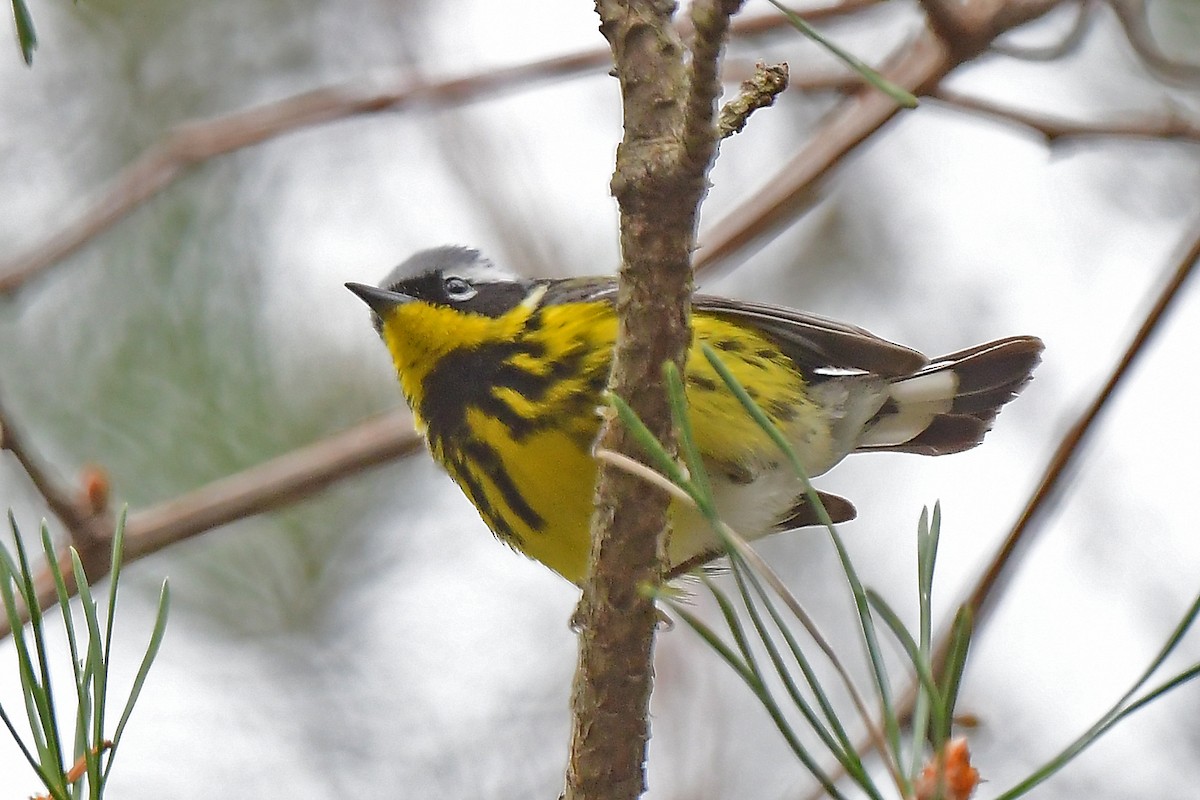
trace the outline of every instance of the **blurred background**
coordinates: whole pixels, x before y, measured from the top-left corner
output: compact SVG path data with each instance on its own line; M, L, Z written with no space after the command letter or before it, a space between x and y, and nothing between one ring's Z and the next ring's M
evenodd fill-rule
M317 123L207 161L0 303L0 401L36 453L69 485L87 464L101 465L112 481L114 507L145 508L403 405L385 352L346 281L374 282L416 248L466 243L531 276L611 272L618 262L616 209L607 186L621 129L618 85L603 66L562 80L529 82L458 105L431 103ZM576 588L496 543L464 497L422 452L354 477L282 511L241 520L130 565L117 615L117 692L135 672L163 576L171 577L174 601L168 633L112 773L113 798L396 796L510 798L557 796L566 757ZM1197 141L1105 135L1049 144L1027 127L930 101L894 120L841 163L805 212L762 246L702 280L704 291L795 306L847 321L935 355L1014 333L1041 335L1048 349L1035 381L1000 417L984 448L940 460L900 455L849 458L819 484L856 502L860 518L842 529L865 579L908 615L915 612L915 528L922 506L941 500L944 517L935 613L946 619L1017 517L1059 440L1097 390L1191 239L1200 211ZM538 0L521 4L376 0L91 0L34 4L41 45L29 70L12 40L0 52L0 232L5 260L35 249L100 197L119 171L174 128L334 84L365 92L409 80L459 77L605 47L591 3ZM1200 553L1190 499L1198 477L1195 407L1200 296L1193 282L1109 408L973 651L959 707L980 719L970 739L987 798L1012 784L1077 736L1120 696L1151 659L1200 587ZM742 683L682 626L659 637L649 798L803 797L812 785ZM1020 58L1068 37L1078 12L1066 5L952 75L946 87L1014 109L1103 125L1200 114L1198 85L1148 71L1107 6L1093 6L1078 46L1050 61ZM1037 797L1192 797L1200 780L1200 694L1191 686L1135 716L1038 791ZM721 148L701 232L756 192L810 138L839 96L792 89ZM759 549L848 653L857 655L850 602L826 536L810 530L763 541ZM904 45L923 24L916 4L894 0L822 25L840 43L874 64ZM793 78L836 72L836 63L794 31L782 28L732 43L728 69L743 72L757 60L789 62ZM1154 38L1172 59L1200 53L1200 16L1191 0L1155 0L1148 8ZM12 459L0 458L0 501L30 536L48 511ZM19 798L39 785L8 739L0 740L0 794ZM15 662L0 642L0 703L19 710ZM745 14L772 14L768 3L750 0ZM1173 666L1198 659L1194 639Z

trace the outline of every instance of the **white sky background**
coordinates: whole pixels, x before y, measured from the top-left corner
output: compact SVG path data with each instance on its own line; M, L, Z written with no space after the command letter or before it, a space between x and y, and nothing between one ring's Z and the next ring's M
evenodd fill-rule
M610 270L617 261L616 212L606 187L621 126L615 81L599 73L453 110L378 114L305 130L206 165L0 309L0 400L63 476L93 461L110 469L118 498L139 508L287 450L401 402L386 356L345 280L372 281L417 247L469 243L530 274L583 274ZM423 457L386 467L275 517L247 520L131 566L119 616L120 678L136 668L159 581L170 575L175 599L169 633L113 771L113 798L416 796L553 797L562 778L575 639L566 626L577 592L547 571L496 545L459 491ZM843 529L865 578L905 611L914 609L914 528L922 504L943 501L938 609L945 614L1010 526L1057 442L1129 340L1200 212L1196 145L1104 140L1049 149L1025 131L928 104L896 121L839 169L815 208L739 269L706 284L705 290L784 303L843 319L935 354L1018 332L1042 335L1048 350L1035 382L1002 415L984 447L952 458L853 457L820 483L855 500L861 515ZM12 46L0 53L0 242L20 253L59 227L119 169L172 125L335 82L403 75L452 76L603 44L590 3L527 2L515 20L500 3L402 4L386 1L186 3L144 2L35 5L42 45L29 72ZM972 740L987 797L998 793L1084 730L1135 679L1200 587L1193 512L1198 291L1193 283L1104 418L1059 504L974 650L960 708L982 718ZM659 639L650 798L791 797L808 782L747 690L682 627ZM1082 50L1067 61L1036 65L994 55L955 76L954 89L1030 109L1099 121L1158 112L1174 103L1196 118L1196 91L1166 90L1141 72L1103 12ZM1200 779L1194 686L1129 721L1033 796L1109 798L1190 796ZM829 101L792 92L723 147L704 221L717 221L797 149ZM856 652L836 565L821 533L800 533L764 542L760 549L852 654ZM895 3L831 31L871 61L914 30L912 7ZM824 58L798 35L784 34L736 47L737 59L787 59L795 74ZM13 506L27 535L45 512L8 461L0 461L0 505ZM0 796L26 796L39 788L13 747L0 740ZM20 710L10 646L0 646L0 703ZM1022 43L1052 42L1070 23L1065 13L1015 38ZM1168 29L1194 46L1196 27Z

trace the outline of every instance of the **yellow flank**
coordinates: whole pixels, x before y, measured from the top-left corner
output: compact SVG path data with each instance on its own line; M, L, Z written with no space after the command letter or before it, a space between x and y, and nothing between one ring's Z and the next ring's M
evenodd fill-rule
M804 442L804 455L814 462L806 466L815 474L818 462L824 462L831 448L829 427L822 411L806 396L804 380L788 357L760 333L711 315L698 314L693 317L693 342L688 354L685 376L690 413L701 453L707 457L720 456L741 466L757 465L764 459L775 461L783 456L727 387L698 346L698 341L710 345L751 397L792 440Z
M582 582L586 566L596 466L589 450L601 423L596 412L608 374L617 325L613 307L607 301L536 306L537 297L496 318L418 301L397 305L384 315L382 330L404 392L435 458L462 487L496 536L575 583ZM753 388L754 399L801 449L817 472L834 450L827 415L805 396L803 379L792 362L770 340L754 330L701 311L693 316L694 336L686 364L685 381L697 443L730 504L736 503L737 489L767 473L775 474L779 453L731 394L697 347L699 340L711 344L742 384ZM693 515L673 509L675 523L669 551L672 568L713 550L712 533ZM459 361L468 369L472 354L489 348L497 358L478 362L501 365L495 375L480 375L457 391L440 391L437 371ZM778 500L755 501L764 529L745 533L759 536L784 515L799 492L790 479L780 485Z

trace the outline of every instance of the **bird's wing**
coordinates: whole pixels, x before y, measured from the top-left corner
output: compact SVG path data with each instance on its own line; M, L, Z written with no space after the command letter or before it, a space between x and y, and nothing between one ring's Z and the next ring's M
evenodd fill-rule
M884 377L898 377L910 374L929 363L929 359L919 352L881 338L864 329L804 312L777 306L696 294L692 306L699 312L713 314L763 332L776 341L788 356L807 372L833 374L842 372L875 374Z
M807 313L783 307L698 294L692 299L695 312L712 314L763 332L771 338L806 372L827 375L868 373L884 377L898 377L910 374L929 363L929 359L919 352L881 338L861 328ZM546 283L545 305L579 302L615 301L617 285L615 278L593 278L555 279Z

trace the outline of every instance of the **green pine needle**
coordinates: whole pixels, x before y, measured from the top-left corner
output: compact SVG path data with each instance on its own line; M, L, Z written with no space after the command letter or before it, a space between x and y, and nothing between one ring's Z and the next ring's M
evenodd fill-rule
M687 485L688 477L683 471L678 461L671 456L645 424L622 397L607 391L605 397L616 412L620 421L652 460L657 469L682 488Z
M888 763L903 792L911 795L911 787L905 774L898 769L901 759L901 745L900 728L891 694L890 682L864 589L842 540L811 484L799 456L783 434L747 393L713 348L701 343L702 352L730 390L750 415L786 456L805 488L807 498L828 530L851 590L872 669L883 718L883 726L891 758Z
M950 738L954 712L974 628L974 618L970 607L964 604L957 612L953 624L950 647L944 666L941 692L947 711L941 730L934 730L931 737L936 746L940 746Z
M860 75L869 83L892 98L899 105L906 108L917 108L918 99L908 91L888 80L875 70L847 51L832 42L801 17L777 0L769 0L788 20L798 30L822 46Z
M0 544L0 595L11 630L33 746L27 746L6 710L0 705L0 719L53 800L78 800L85 795L92 800L101 798L116 749L164 637L169 601L168 585L164 580L153 631L110 746L103 735L117 591L120 574L125 517L122 513L114 535L107 608L101 618L78 552L68 547L80 607L87 629L85 648L75 621L70 596L54 544L45 523L41 529L41 542L64 626L71 662L75 694L74 735L68 739L61 731L55 708L41 608L36 595L32 567L22 538L10 511L15 544L16 559ZM81 759L86 769L78 779L67 784L64 742L74 743L70 767ZM29 614L28 625L21 620L22 611Z
M1117 723L1151 702L1200 675L1200 664L1193 665L1136 700L1132 698L1158 669L1178 644L1200 614L1200 595L1192 604L1156 657L1133 685L1095 724L1052 759L1012 789L998 796L997 800L1013 800L1026 794L1036 786L1060 770L1081 753L1097 741Z
M693 499L726 547L734 579L754 632L752 636L728 596L703 576L735 645L731 646L662 588L653 591L739 675L765 709L789 746L830 797L844 797L804 745L776 700L756 658L752 637L760 641L778 678L797 711L854 782L871 798L882 797L862 764L828 696L763 582L784 601L841 675L861 712L867 713L839 660L793 597L765 563L717 515L703 461L690 424L683 381L675 364L666 364L663 373L684 464L670 455L620 397L609 398L619 417L658 466L661 474L646 473L643 465L637 465L647 479L671 481ZM880 700L886 741L878 746L889 754L884 761L903 796L911 796L911 779L922 763L926 738L937 752L950 737L953 715L973 632L973 616L967 605L957 611L940 686L932 669L932 593L941 524L940 503L922 511L917 538L919 629L916 638L880 595L863 587L840 537L807 478L801 460L783 434L749 396L711 347L700 345L706 357L747 412L787 457L805 488L807 498L830 533L853 596ZM996 800L1016 800L1059 770L1121 720L1200 675L1198 663L1139 696L1138 692L1161 666L1200 615L1200 600L1198 596L1159 653L1135 684L1092 727L1048 763ZM892 633L907 655L918 678L918 694L912 717L911 770L900 771L902 751L899 723L875 629L875 613ZM781 636L821 711L821 717L803 694L776 636ZM147 659L152 659L160 633L158 628ZM166 587L160 614L165 618Z
M37 38L33 23L32 17L24 0L12 0L12 6L19 46L22 52L23 59L27 66L32 66L33 53L37 46Z

